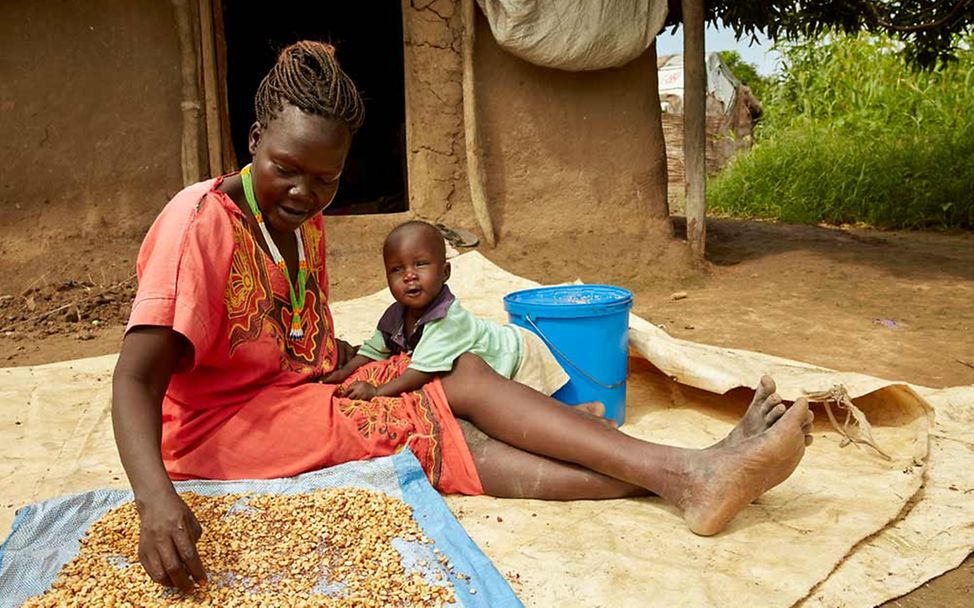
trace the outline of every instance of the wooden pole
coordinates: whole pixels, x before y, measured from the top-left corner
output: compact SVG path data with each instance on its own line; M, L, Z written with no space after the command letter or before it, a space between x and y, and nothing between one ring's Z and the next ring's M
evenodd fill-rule
M684 61L684 151L685 165L687 237L692 253L702 259L705 253L706 226L705 222L706 200L706 178L705 155L706 133L706 76L704 30L704 0L681 0L683 19Z
M180 73L181 73L182 99L181 105L183 120L181 157L182 161L182 173L184 185L195 183L202 179L200 148L200 102L195 37L193 31L193 22L196 12L191 5L191 0L172 0L181 56Z
M480 162L480 145L477 121L473 57L475 38L475 17L474 0L462 0L463 38L463 83L462 81L467 175L475 217L488 245L495 246L496 238L485 193L483 172Z
M222 137L222 159L224 172L236 170L239 166L234 148L230 123L227 84L227 50L222 5L222 0L212 0L217 68L217 79L219 99L220 128Z
M198 0L199 6L200 34L200 43L204 89L205 109L205 116L209 170L211 176L224 173L222 154L222 138L219 111L219 95L217 82L218 70L216 57L213 18L213 7L210 0Z

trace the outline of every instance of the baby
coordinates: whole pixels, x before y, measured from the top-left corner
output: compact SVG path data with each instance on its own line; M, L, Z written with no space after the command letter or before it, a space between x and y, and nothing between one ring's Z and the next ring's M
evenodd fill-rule
M549 396L568 382L569 378L542 341L535 334L514 325L501 325L475 316L463 308L446 284L451 272L443 238L435 227L423 221L409 221L394 228L384 241L383 256L389 288L396 302L385 311L373 336L361 346L356 356L326 379L330 383L341 383L363 364L404 353L412 356L408 368L400 377L377 387L361 380L345 388L343 395L349 398L367 400L377 396L396 396L419 389L438 374L452 370L455 360L465 352L477 355L499 374L528 386Z

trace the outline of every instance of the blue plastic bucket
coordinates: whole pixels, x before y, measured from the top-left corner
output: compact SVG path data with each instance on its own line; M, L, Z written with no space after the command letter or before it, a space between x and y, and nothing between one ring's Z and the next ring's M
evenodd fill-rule
M543 340L570 377L569 383L553 395L555 399L571 405L593 401L603 402L606 409L606 415L620 425L624 422L628 357L628 317L633 298L632 293L624 288L607 285L570 285L537 288L513 292L504 297L504 304L511 323L533 332Z

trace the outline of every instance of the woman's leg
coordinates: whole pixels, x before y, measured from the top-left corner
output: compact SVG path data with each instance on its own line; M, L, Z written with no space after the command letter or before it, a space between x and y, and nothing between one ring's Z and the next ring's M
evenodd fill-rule
M634 486L656 494L683 509L685 519L693 531L702 534L715 534L743 507L791 474L803 455L808 411L806 402L801 399L766 428L732 442L723 442L704 450L669 447L636 439L609 427L588 416L579 416L561 404L529 388L500 377L476 356L464 355L459 359L453 371L442 379L443 389L456 416L468 420L490 437L531 453L574 464L622 482L626 486L610 486L612 490L623 492ZM520 484L530 484L535 471L520 471ZM590 498L606 497L604 484L596 484Z
M605 499L647 495L648 491L643 488L620 481L577 465L530 453L489 437L467 421L459 419L459 423L474 460L485 493L491 496L506 498L531 498L549 500Z

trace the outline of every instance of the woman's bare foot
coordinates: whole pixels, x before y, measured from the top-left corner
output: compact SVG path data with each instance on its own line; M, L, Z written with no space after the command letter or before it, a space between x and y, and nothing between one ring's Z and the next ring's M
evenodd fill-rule
M762 432L769 428L785 413L786 409L780 397L775 391L776 387L773 379L765 374L760 380L753 399L744 415L728 435L714 446L733 445Z
M784 415L788 408L776 392L776 387L773 379L766 375L761 378L753 399L744 415L738 423L726 437L712 447L717 447L733 445L761 433L770 428ZM809 411L802 425L806 445L810 445L812 440L811 429L814 418L813 414Z
M706 536L716 534L749 503L790 476L802 458L806 444L804 426L809 413L807 399L800 398L771 424L769 428L733 443L723 443L689 455L687 484L676 503L684 510L684 519L693 532ZM763 388L767 390L768 386L762 381Z

